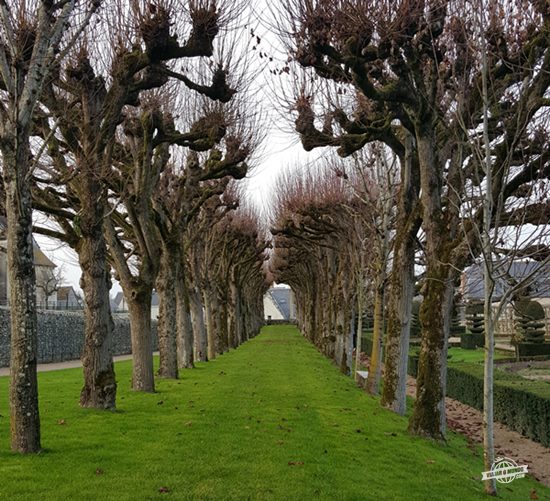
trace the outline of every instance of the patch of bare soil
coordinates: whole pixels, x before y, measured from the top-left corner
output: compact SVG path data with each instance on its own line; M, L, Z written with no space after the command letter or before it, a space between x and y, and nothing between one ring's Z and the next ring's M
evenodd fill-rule
M550 488L550 449L537 442L531 440L501 424L495 422L495 452L497 456L503 456L511 458L519 465L527 465L529 474L538 481ZM446 415L449 428L467 437L472 452L477 454L474 444L481 444L483 435L483 424L482 413L476 409L453 399L446 397ZM416 380L409 376L407 384L407 395L416 397ZM362 354L362 362L368 368L368 358Z

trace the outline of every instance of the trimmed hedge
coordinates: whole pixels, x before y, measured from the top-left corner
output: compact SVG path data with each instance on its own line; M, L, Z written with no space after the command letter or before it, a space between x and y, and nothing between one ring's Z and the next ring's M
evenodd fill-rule
M519 356L520 358L524 358L536 357L538 356L543 357L550 356L550 343L532 343L522 342L518 344Z
M494 375L494 420L506 425L511 429L550 448L550 386L547 382L530 381L516 375L495 368ZM447 382L446 395L479 410L483 410L483 365L478 363L465 363L455 364L449 363L447 370ZM409 375L416 377L418 358L410 355L409 360Z
M485 337L483 333L478 333L464 332L460 337L461 341L460 342L460 347L464 349L475 349L478 347L483 347L485 342Z
M550 385L544 382L530 381L516 375L505 372L495 368L494 397L494 414L495 420L545 446L550 448ZM449 364L447 371L447 395L480 410L483 410L483 367L479 364L470 363L457 365Z

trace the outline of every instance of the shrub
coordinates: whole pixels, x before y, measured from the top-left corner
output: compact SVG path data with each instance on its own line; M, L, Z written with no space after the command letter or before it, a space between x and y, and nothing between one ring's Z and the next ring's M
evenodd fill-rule
M494 385L494 414L495 420L547 447L550 447L550 386L546 383L527 380L519 376L496 369ZM475 363L464 363L455 365L450 364L447 370L447 395L479 410L483 410L483 366Z

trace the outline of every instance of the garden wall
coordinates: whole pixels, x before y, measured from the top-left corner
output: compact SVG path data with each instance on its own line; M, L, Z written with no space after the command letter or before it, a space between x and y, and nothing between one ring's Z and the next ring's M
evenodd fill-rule
M38 319L38 363L58 362L79 359L83 348L84 340L84 317L82 312L39 311L37 315ZM114 332L114 346L113 351L114 355L122 355L131 353L130 325L127 316L119 315L113 315L115 327ZM10 347L10 314L8 308L0 307L0 367L9 367ZM153 349L157 350L156 322L153 321Z

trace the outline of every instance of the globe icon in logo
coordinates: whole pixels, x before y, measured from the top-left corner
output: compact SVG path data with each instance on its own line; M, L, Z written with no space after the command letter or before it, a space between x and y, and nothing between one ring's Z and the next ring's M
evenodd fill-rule
M522 469L513 459L505 458L498 458L493 464L491 469L492 477L496 479L499 483L510 483L517 477L522 476Z

